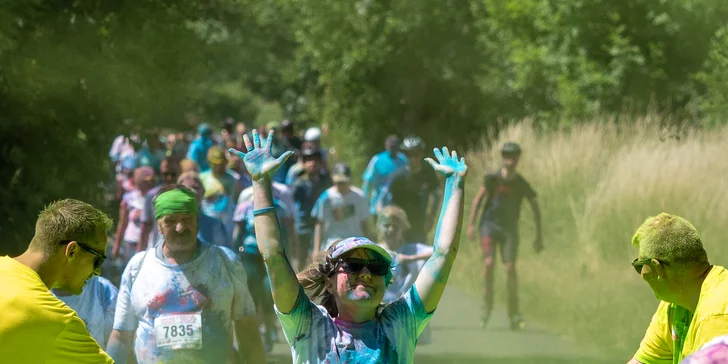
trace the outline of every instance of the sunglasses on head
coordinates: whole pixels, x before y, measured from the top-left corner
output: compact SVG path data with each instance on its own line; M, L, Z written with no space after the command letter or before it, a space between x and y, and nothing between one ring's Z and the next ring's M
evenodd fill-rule
M650 265L652 260L655 258L647 258L641 259L637 258L630 264L633 266L637 273L641 275L642 269L644 265ZM668 265L668 263L658 259L654 259L656 260L660 263L664 265Z
M80 248L85 251L95 256L94 261L94 270L98 270L107 258L105 254L97 251L86 244L78 241L72 240L63 240L58 243L63 244L68 244L75 241Z
M365 267L374 275L380 276L384 276L389 272L390 268L389 264L381 260L367 260L361 259L349 258L347 259L340 259L338 262L338 266L342 268L346 274L359 273Z

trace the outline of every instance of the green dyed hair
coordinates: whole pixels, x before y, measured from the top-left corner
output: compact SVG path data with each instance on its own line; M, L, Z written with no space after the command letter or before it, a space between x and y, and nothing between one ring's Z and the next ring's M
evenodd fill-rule
M639 257L656 259L664 261L670 265L674 265L676 270L684 270L708 262L707 254L703 246L697 231L693 225L684 218L662 212L660 215L648 218L637 230L632 239L632 243L639 248Z

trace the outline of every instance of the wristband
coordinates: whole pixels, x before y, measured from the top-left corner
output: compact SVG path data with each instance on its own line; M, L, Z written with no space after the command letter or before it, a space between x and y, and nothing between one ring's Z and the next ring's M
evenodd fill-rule
M275 211L275 207L273 206L263 208L254 210L253 213L254 216L258 216L269 212Z

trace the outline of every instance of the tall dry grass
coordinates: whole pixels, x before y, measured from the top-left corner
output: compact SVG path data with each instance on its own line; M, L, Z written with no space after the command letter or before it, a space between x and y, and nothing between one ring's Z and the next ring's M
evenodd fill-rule
M530 247L535 233L532 215L526 203L521 216L521 243L518 269L523 313L528 320L539 322L553 330L587 344L596 346L616 357L627 358L636 350L658 302L630 265L637 253L630 241L633 232L647 217L666 212L680 215L691 221L700 232L712 263L722 265L728 264L728 245L723 240L728 234L728 182L728 127L710 130L681 129L679 140L668 136L676 132L661 128L658 118L651 117L618 126L610 122L596 121L557 131L539 132L527 120L505 129L492 144L497 146L506 141L518 141L524 150L518 171L536 188L543 215L543 227L546 250L537 256ZM452 281L479 297L481 290L480 272L482 262L479 245L473 241L464 241ZM489 148L485 147L466 156L470 172L465 201L470 201L481 183L484 171L500 166L498 151ZM504 276L501 267L497 267L496 299L502 303L505 298Z

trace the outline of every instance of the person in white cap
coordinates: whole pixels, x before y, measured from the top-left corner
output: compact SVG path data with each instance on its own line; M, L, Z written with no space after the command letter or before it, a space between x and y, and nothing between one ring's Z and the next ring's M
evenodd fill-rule
M323 134L321 129L318 127L312 127L307 129L304 135L304 142L309 142L315 147L319 148L321 151L322 160L327 167L328 165L328 148L323 147L321 144L321 139Z
M269 134L266 145L262 146L259 134L253 130L253 143L246 137L246 152L234 151L241 156L254 182L254 211L256 240L270 279L276 312L291 349L294 363L414 363L415 344L438 305L444 291L458 250L463 220L463 191L467 170L464 159L458 157L456 152L450 153L446 147L434 150L438 163L428 157L429 164L445 179L444 200L434 240L434 253L424 266L414 285L399 299L387 305L381 304L387 285L391 282L393 262L391 255L382 247L363 237L350 237L334 244L307 269L297 276L292 268L286 255L272 197L271 182L273 174L291 153L285 153L276 159L271 155L269 147L272 143L274 133Z
M321 174L328 174L329 169L327 161L328 153L327 148L323 148L321 145L322 130L317 127L312 127L307 129L304 135L304 142L301 147L300 151L306 148L320 150L321 166ZM302 175L304 171L303 159L301 155L299 155L298 162L288 169L285 180L285 184L292 186L298 177Z

